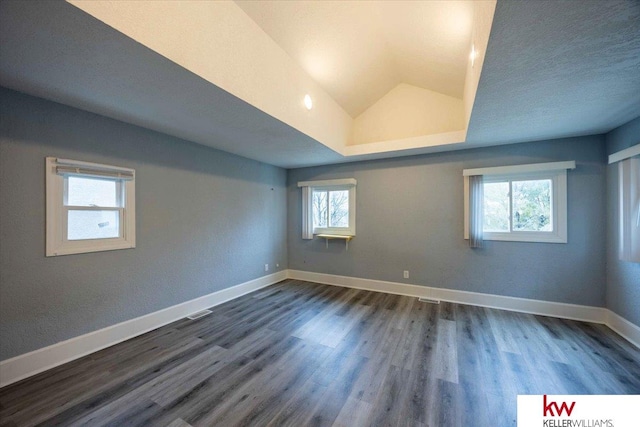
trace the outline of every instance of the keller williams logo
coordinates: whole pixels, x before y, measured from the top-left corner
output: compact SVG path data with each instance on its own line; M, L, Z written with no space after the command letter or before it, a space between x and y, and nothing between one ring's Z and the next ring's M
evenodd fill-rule
M547 395L543 395L543 416L561 416L565 411L567 416L571 416L575 406L576 402L571 402L571 404L567 406L567 402L562 402L559 407L557 402L552 401L548 403L547 400Z

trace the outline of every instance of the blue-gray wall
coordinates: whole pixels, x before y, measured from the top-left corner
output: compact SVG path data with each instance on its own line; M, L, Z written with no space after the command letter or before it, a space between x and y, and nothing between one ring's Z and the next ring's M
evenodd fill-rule
M607 287L606 302L609 309L640 327L640 263L625 262L618 259L618 250L619 238L618 229L619 225L618 172L617 163L607 166L607 209L608 213L607 230ZM640 143L640 117L612 131L606 135L606 142L607 154L611 154Z
M604 136L592 136L552 141L537 142L430 155L288 170L288 240L289 268L301 270L484 293L594 306L605 306L605 198L606 176ZM470 168L556 161L577 160L577 169L568 172L568 244L552 244L509 242L487 242L483 250L471 250L463 237L463 169ZM331 241L327 250L323 239L301 240L301 190L296 186L298 181L333 178L357 178L357 235L346 250L343 242ZM410 270L410 279L403 279L403 270Z
M85 112L0 88L0 343L0 361L20 354L263 276L265 263L286 268L286 170L277 168ZM133 249L45 258L45 188L44 165L46 155L136 168L137 247Z
M606 155L639 142L640 118L606 135L596 136L529 143L429 155L299 169L287 171L44 100L0 88L0 343L1 360L262 276L265 262L286 268L494 294L606 307L640 326L640 265L617 261L617 168L605 165ZM462 168L576 160L579 167L569 173L569 244L487 242L484 250L470 250L463 238ZM133 167L137 173L137 249L45 258L44 158L49 155ZM305 241L301 240L299 180L357 178L357 236L346 251L343 242ZM402 279L402 270L410 270L410 279Z

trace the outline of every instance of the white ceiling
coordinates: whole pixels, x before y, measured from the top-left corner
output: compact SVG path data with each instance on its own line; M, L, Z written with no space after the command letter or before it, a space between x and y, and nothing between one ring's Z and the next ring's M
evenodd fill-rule
M606 132L640 115L640 2L619 0L583 0L578 8L575 2L498 1L481 78L465 143L347 157L204 79L70 4L63 2L2 0L0 4L0 85L202 144L282 167L294 167L434 152L535 140ZM401 46L386 51L398 51L400 57L413 57L409 53L421 43L404 43L387 28L383 35ZM412 27L411 17L401 10L396 17L386 10L387 26ZM395 63L389 67L400 81L413 79L414 65L401 66ZM420 87L436 83L437 78L429 77L419 83ZM365 106L368 101L353 101L354 112L360 102ZM334 89L319 80L328 93ZM285 51L294 48L283 41ZM308 40L325 40L323 35ZM336 48L337 56L345 52ZM333 123L320 123L330 128ZM358 76L367 77L368 70Z
M401 82L462 99L472 31L473 5L470 1L237 1L235 2L354 118L358 116Z

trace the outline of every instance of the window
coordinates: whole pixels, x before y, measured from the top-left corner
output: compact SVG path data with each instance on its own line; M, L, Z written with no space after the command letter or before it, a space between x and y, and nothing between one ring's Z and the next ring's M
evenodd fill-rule
M313 221L314 229L341 228L349 228L349 190L325 189L314 189L312 198L313 202Z
M46 256L52 256L130 248L135 247L135 170L92 163L48 157L46 161L46 199L47 203L46 226Z
M482 239L487 240L562 243L567 243L567 189L566 170L575 168L575 162L550 163L465 170L465 238L469 238L469 190L468 177L482 175L482 198L481 202L482 228Z
M339 179L337 180L313 181L299 182L298 186L303 188L303 238L308 239L313 238L313 234L325 234L345 236L355 236L355 195L356 181L352 179Z

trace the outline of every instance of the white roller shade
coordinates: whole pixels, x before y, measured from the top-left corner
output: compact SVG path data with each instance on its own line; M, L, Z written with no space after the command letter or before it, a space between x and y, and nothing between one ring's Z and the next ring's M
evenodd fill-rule
M136 172L132 169L113 166L103 165L93 163L76 161L64 159L56 159L56 165L55 170L57 175L90 177L99 178L108 178L124 180L133 180Z

